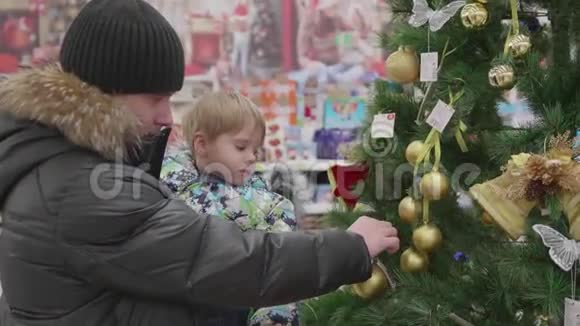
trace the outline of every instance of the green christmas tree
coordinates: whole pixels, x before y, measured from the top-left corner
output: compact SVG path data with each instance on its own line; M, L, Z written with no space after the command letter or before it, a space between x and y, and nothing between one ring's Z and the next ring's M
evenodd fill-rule
M549 256L548 249L532 226L538 224L550 226L567 239L580 240L576 222L580 213L580 171L574 157L571 140L580 124L580 64L577 60L580 50L580 0L519 1L501 0L469 1L465 4L446 0L389 0L397 20L395 32L383 38L381 46L395 52L387 61L387 77L404 84L406 91L396 92L391 81L378 81L369 102L368 116L360 141L350 155L352 160L370 167L359 201L375 209L372 215L392 222L400 231L401 254L380 258L397 285L371 300L355 295L350 287L304 303L300 319L304 325L558 325L563 321L565 301L576 287L574 266L571 272L562 270ZM505 91L514 86L526 100L537 121L521 127L504 125L497 110ZM419 68L414 60L428 52L437 52L438 73L436 82L421 82L418 78ZM387 113L396 113L393 138L374 138L373 121ZM332 225L347 228L364 210L342 210L331 213L328 220ZM431 116L440 100L443 108L452 107L454 113L442 132L433 129L439 124ZM542 28L536 19L543 13L535 8L545 8L550 23ZM413 233L425 224L432 228L413 241ZM438 229L443 238L439 246L432 246L438 239Z

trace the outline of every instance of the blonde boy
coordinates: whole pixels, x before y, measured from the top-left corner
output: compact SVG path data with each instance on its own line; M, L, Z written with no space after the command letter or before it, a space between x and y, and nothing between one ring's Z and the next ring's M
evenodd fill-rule
M265 123L258 108L247 98L235 92L218 92L204 95L193 108L184 114L182 122L185 144L179 147L169 149L162 168L161 179L166 184L195 210L201 213L218 216L235 222L242 230L252 230L256 229L277 232L293 231L297 228L293 204L285 198L269 190L265 182L254 174L256 161L264 139L265 131ZM296 304L260 309L250 317L248 325L298 325ZM229 245L224 238L224 246Z

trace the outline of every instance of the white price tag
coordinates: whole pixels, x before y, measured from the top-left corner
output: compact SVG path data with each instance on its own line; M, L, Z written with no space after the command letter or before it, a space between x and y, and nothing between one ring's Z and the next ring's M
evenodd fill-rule
M371 138L394 138L394 129L396 114L394 113L388 113L386 114L378 114L374 116L372 125L371 126Z
M420 81L425 82L433 82L437 81L438 77L438 52L430 52L428 53L421 53L420 77Z
M564 322L564 326L580 326L580 301L577 301L569 298L565 298L565 307Z
M439 100L429 116L426 121L429 125L437 130L442 133L445 128L449 122L455 111L450 106L443 102L444 101Z

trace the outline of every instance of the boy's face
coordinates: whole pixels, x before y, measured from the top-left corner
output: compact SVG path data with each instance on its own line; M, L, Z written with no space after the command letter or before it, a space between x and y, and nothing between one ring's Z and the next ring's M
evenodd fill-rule
M203 168L206 172L220 174L227 182L238 186L242 185L251 177L255 170L255 165L257 158L257 153L261 147L261 133L254 123L244 125L246 126L238 132L222 134L214 140L208 141L201 144L196 144L196 157L199 165L202 161L206 161Z

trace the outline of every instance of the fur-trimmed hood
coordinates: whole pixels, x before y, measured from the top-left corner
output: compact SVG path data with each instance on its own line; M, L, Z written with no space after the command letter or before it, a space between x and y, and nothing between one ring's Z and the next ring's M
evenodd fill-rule
M27 69L10 76L0 83L0 112L7 112L22 120L29 120L56 128L71 142L82 147L93 150L107 159L113 160L128 157L130 150L140 146L140 123L136 116L128 110L124 110L114 98L102 92L98 89L82 81L75 76L65 72L57 66L49 66L44 68Z

